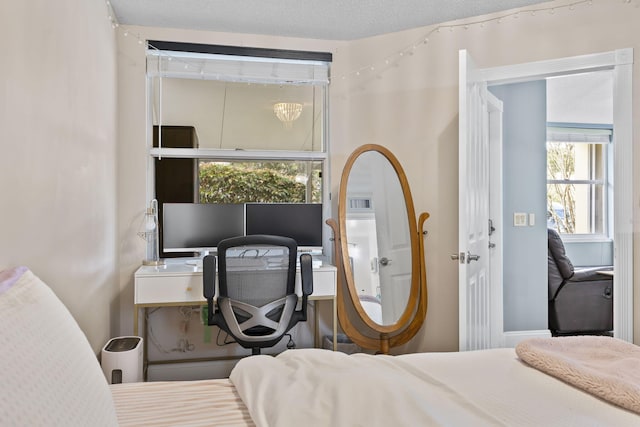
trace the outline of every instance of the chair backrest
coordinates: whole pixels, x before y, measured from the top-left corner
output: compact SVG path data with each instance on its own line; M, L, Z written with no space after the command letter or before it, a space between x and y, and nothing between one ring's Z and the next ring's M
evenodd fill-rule
M290 238L278 236L256 235L250 235L226 239L218 244L218 272L220 296L247 303L259 307L267 303L284 297L295 292L295 282L297 247L296 241Z
M569 279L574 275L574 267L566 254L564 245L557 231L549 228L548 231L548 274L549 300L554 298L564 282Z
M217 300L219 310L213 311L213 286L211 282L215 275L211 270L215 270L215 261L209 257L205 258L203 275L204 285L204 293L209 305L208 325L216 325L234 337L237 342L244 347L253 349L254 354L258 353L260 348L274 346L290 328L298 322L306 320L306 298L312 291L311 257L307 253L301 256L301 272L303 295L300 311L295 309L299 299L295 292L297 245L296 240L286 237L262 235L249 235L222 240L218 245L218 271L219 293Z

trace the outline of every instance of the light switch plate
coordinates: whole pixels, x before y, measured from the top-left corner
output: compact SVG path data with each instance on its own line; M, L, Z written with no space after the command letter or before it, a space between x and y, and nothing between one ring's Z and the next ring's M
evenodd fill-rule
M519 227L526 226L527 224L527 214L525 213L514 213L514 219L513 217L514 225L514 226Z
M529 213L529 226L534 226L535 224L535 214L533 213Z

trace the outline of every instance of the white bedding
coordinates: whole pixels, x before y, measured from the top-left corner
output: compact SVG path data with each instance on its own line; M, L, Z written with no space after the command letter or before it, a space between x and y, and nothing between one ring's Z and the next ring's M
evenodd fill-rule
M182 426L197 427L213 426L238 427L250 427L254 425L246 408L237 394L233 385L226 379L214 379L210 380L188 381L147 382L116 384L110 385L115 405L119 427L138 427L143 426L166 427Z
M49 287L24 266L0 272L0 427L47 426L84 427L118 426L113 400L104 375L87 339L70 313Z
M393 426L477 426L494 425L517 426L640 426L640 415L615 406L524 364L511 349L455 353L428 353L393 356L350 355L319 349L291 350L277 356L254 356L241 360L231 374L231 384L226 380L125 384L108 386L91 346L70 313L47 286L25 267L0 272L0 393L0 426L56 426L73 427L130 425L134 426L167 425L252 425L249 413L257 426Z
M289 350L275 358L268 356L255 356L241 360L233 371L230 378L257 426L430 426L487 426L491 425L520 426L640 426L640 416L605 402L522 363L511 349L502 349L454 353L427 353L392 356L351 355L319 349Z
M245 406L228 380L217 380L133 383L108 385L97 359L89 343L70 313L49 287L24 266L0 271L0 427L70 427L213 426L249 427L254 425Z

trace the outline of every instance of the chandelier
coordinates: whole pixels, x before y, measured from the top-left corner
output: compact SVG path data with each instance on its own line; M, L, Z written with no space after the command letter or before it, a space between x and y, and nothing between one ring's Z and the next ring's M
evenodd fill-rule
M284 125L285 129L291 129L294 121L299 118L302 110L302 104L298 103L285 102L282 102L274 104L274 112L277 117Z

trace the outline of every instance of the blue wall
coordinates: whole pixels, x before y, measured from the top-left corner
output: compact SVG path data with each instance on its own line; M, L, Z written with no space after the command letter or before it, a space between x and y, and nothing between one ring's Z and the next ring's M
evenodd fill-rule
M613 265L613 241L599 242L572 242L564 240L564 244L567 255L575 267L582 266L594 266Z
M547 311L547 242L546 219L546 81L540 81L494 86L489 90L504 102L503 123L503 171L504 259L503 268L504 310L504 331L548 330ZM517 228L513 224L513 217L515 212L527 214L527 226ZM535 216L535 224L530 226L528 219L532 212Z

